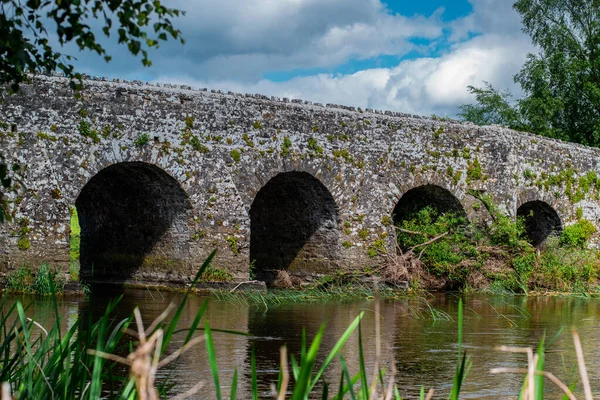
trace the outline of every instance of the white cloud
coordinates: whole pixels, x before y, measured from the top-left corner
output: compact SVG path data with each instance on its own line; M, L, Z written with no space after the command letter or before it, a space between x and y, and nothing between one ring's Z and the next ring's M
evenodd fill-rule
M499 88L509 88L518 95L518 89L513 82L513 76L524 62L527 51L531 50L529 41L524 38L520 40L507 41L500 35L479 36L455 46L450 52L438 58L423 58L402 61L398 66L389 69L385 68L363 70L353 74L343 75L320 74L315 76L301 77L284 82L272 82L264 79L254 83L246 83L233 80L223 80L215 81L197 80L190 76L167 75L160 77L159 81L191 84L196 87L208 87L247 93L260 93L283 97L300 98L325 103L333 103L381 109L387 109L419 114L455 115L458 106L472 100L466 88L469 85L481 86L482 81L489 81Z
M154 67L150 70L143 70L138 62L133 62L126 50L110 41L106 42L109 53L114 55L112 63L104 69L120 75L180 73L199 79L223 80L233 78L237 81L256 82L269 72L317 68L332 69L353 59L366 59L384 55L401 56L416 48L411 39L435 40L443 36L443 25L440 10L428 16L416 15L409 17L392 13L378 0L176 0L169 2L169 6L186 10L186 16L175 20L174 24L182 30L186 43L184 47L174 41L162 43L160 50L149 52ZM97 57L86 54L80 58L79 66L83 68L99 69Z
M150 54L155 66L150 70L143 70L122 47L113 51L113 63L103 68L93 57L84 59L81 68L92 74L102 74L101 69L110 70L111 76L189 84L193 86L305 99L325 103L335 103L423 114L456 115L459 105L473 101L466 88L470 85L480 86L485 79L500 89L508 88L518 95L519 88L514 85L513 78L524 61L527 52L534 50L529 40L520 30L520 19L509 0L470 0L474 10L468 15L446 24L442 20L443 8L428 16L419 15L407 16L391 13L380 0L174 0L168 5L188 10L186 17L175 21L187 40L184 47L171 42L162 45L160 51ZM273 82L263 78L269 72L318 69L333 69L352 60L374 58L384 55L402 56L413 50L423 53L423 57L400 61L395 67L366 69L352 74L318 74L296 78L283 82ZM443 54L436 57L428 56L432 50L447 47ZM425 44L418 47L410 41L416 38Z
M469 0L474 10L470 14L451 23L452 33L451 40L458 40L467 37L469 33L482 34L501 34L509 38L522 36L521 31L521 24L520 17L517 12L512 9L513 0Z

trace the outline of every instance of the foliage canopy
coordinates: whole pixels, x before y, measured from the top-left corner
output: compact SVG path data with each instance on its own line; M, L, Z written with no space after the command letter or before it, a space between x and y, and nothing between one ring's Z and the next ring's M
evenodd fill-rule
M529 54L521 70L514 78L521 87L524 96L511 105L509 92L499 92L486 82L484 88L468 87L476 97L476 105L462 105L460 117L478 124L498 124L547 136L592 146L600 146L600 0L517 0L512 7L522 16L523 31L531 37L533 44L539 48L539 54Z
M26 80L26 73L61 71L69 78L80 78L72 63L74 56L62 53L60 47L73 43L82 51L87 50L97 53L108 62L112 59L105 47L95 34L100 31L105 37L116 36L119 44L125 45L134 56L141 55L143 65L149 66L148 49L158 47L160 41L166 41L169 36L182 42L181 32L172 25L171 18L183 15L182 11L166 7L159 0L89 0L67 1L37 0L0 0L0 84L10 83L13 91L18 89L19 84Z
M172 25L171 19L183 15L183 11L166 7L158 0L77 0L71 1L55 0L0 0L0 92L7 84L12 92L17 91L20 84L27 80L27 74L32 73L60 71L70 78L72 88L77 89L82 75L76 71L73 62L75 58L69 54L63 54L61 48L72 43L81 51L89 50L103 57L106 62L111 61L111 56L96 35L97 31L106 37L117 36L119 44L126 46L133 56L140 56L143 66L150 66L151 62L148 56L148 49L158 47L160 41L166 41L170 37L184 43L181 32ZM0 152L0 223L10 218L8 211L8 201L3 193L4 190L11 190L12 176L9 167ZM16 165L11 168L16 172L20 166Z

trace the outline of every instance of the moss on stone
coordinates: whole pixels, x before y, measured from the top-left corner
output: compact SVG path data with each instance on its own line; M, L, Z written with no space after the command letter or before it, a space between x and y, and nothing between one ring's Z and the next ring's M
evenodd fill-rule
M233 236L227 236L225 239L227 243L228 243L231 250L235 255L239 254L239 248L237 240L237 238Z
M243 141L245 142L248 147L253 148L254 148L255 145L253 141L250 139L248 134L246 133L245 132L242 136Z
M231 157L236 163L240 161L241 157L241 154L239 150L235 149L234 149L230 151L230 155Z
M318 155L324 154L323 153L323 147L319 146L318 143L317 139L313 137L312 137L308 139L307 143L308 149L314 152Z
M37 137L44 140L48 140L54 142L58 141L57 140L57 137L50 135L44 132L38 131L37 133Z
M361 228L358 232L359 237L363 240L366 240L369 234L369 233L368 229L364 228L362 230Z
M26 237L22 237L17 241L17 245L18 249L24 251L29 249L31 245L29 239Z
M482 179L483 175L481 165L478 158L476 157L473 161L468 164L467 169L467 179L471 181L477 181Z
M191 129L189 130L193 129L195 120L194 116L186 115L185 122L186 128Z
M283 142L281 146L281 156L286 156L290 154L291 146L292 148L292 143L288 136L285 136Z
M197 136L192 136L190 140L190 144L194 150L195 150L201 153L207 153L211 150L208 147L203 144Z

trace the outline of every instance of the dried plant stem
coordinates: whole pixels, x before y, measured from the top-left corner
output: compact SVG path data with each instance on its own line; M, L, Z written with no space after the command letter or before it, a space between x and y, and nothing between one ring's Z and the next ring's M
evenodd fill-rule
M157 364L159 369L171 362L177 359L182 354L193 346L202 342L205 340L205 336L199 336L190 340L190 341L170 355L166 357Z
M371 386L369 389L369 400L372 400L375 393L375 388L377 384L378 380L379 368L381 357L381 343L380 314L380 310L379 297L378 286L376 282L375 287L374 311L375 323L375 359L373 368L372 381Z
M9 383L7 382L2 382L1 389L1 398L0 400L12 400L13 398L12 394L11 393L11 387Z
M428 392L425 398L425 400L431 400L433 397L434 393L434 389L432 387Z
M387 392L385 398L385 400L391 400L394 394L395 378L397 371L395 365L395 361L396 360L392 359L392 372L391 372L388 384Z
M245 284L248 284L258 282L255 280L251 280L249 281L244 281L239 283L233 288L229 291L229 293L233 293L236 290L241 286Z
M280 400L284 400L287 392L287 388L289 381L288 361L287 356L287 348L283 345L280 350L280 359L282 376L282 380L281 385L277 399Z
M163 329L156 329L163 320L167 317L174 307L172 303L154 320L148 329L144 329L144 327L139 308L134 309L134 315L137 331L126 329L125 332L135 337L139 338L140 343L138 347L125 358L116 355L90 349L88 350L88 354L98 356L110 360L121 363L130 367L130 374L135 383L138 396L140 400L158 400L159 396L155 384L155 378L158 369L166 365L170 362L176 359L184 352L193 346L203 341L205 337L195 337L179 349L162 360L160 358L164 334ZM204 382L200 381L191 389L175 397L177 399L183 399L191 396L196 393L204 386ZM146 336L153 331L149 338Z
M583 387L586 400L593 400L593 397L586 367L585 365L583 352L580 338L577 331L573 328L572 332L574 344L577 356L578 364Z
M567 396L571 400L576 400L576 397L572 393L568 387L562 382L553 374L547 371L535 371L534 374L537 375L543 375L551 381L561 389ZM493 374L505 373L528 374L530 369L518 368L495 368L489 371Z
M31 318L28 317L27 320L31 322L39 328L44 332L47 337L48 335L48 331L40 324Z
M177 395L169 399L172 400L182 400L190 397L197 393L205 384L205 382L204 381L200 381L193 387L187 391L183 393Z

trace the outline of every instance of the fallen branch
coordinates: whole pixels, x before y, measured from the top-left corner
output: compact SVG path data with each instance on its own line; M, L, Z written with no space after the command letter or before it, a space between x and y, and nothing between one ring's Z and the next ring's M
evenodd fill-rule
M431 234L426 233L422 232L409 230L402 228L396 226L395 229L401 232L414 235L431 236Z
M413 250L418 247L425 246L427 246L440 239L444 237L450 233L448 232L444 232L444 233L437 236L424 243L418 244L412 247L411 250Z
M235 291L237 289L242 285L245 284L254 283L258 282L255 280L249 280L251 281L246 281L238 283L235 287L231 289L229 293L231 293Z

